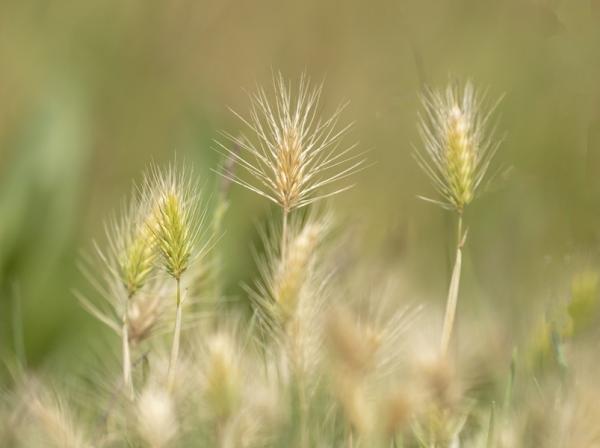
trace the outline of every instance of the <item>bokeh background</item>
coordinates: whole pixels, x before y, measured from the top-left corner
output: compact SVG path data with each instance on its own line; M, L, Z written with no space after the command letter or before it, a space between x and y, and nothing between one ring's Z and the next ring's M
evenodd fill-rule
M294 80L304 71L315 81L325 80L323 107L331 112L341 101L351 101L342 119L355 122L347 141L357 140L372 164L355 177L356 187L331 201L342 221L353 229L364 266L387 265L395 269L402 285L398 300L443 306L448 281L453 230L452 215L417 199L417 194L433 194L432 188L411 157L412 145L419 143L416 127L420 90L426 85L442 88L449 79L471 79L493 98L505 95L497 111L498 137L506 137L495 163L502 170L490 190L470 207L466 218L470 229L459 315L495 314L516 335L529 325L532 313L543 311L562 295L574 271L596 267L600 238L600 2L596 0L479 0L300 1L94 0L80 1L0 0L0 357L18 356L31 367L57 373L76 368L97 340L111 336L78 306L72 291L89 289L76 266L81 253L92 250L92 240L103 238L102 221L117 208L149 162L166 163L176 157L194 165L207 191L219 183L211 170L220 163L220 155L210 148L222 128L234 133L242 127L228 107L244 113L248 107L247 91L270 83L275 70ZM219 250L223 251L226 294L243 302L241 282L251 282L256 269L250 248L257 243L257 227L271 215L272 207L261 199L234 186Z

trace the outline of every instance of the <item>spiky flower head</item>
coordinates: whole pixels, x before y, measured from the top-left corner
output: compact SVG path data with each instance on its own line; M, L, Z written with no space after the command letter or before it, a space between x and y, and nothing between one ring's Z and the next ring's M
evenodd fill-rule
M241 389L240 379L241 374L238 364L239 360L234 341L227 333L223 332L212 336L208 341L207 356L203 381L204 391L204 398L207 405L214 417L221 419L226 419L232 415L239 404Z
M257 93L250 95L252 109L248 119L234 112L251 131L251 137L244 135L236 137L228 133L222 134L232 142L233 149L216 142L238 165L250 174L253 179L245 180L237 175L227 171L220 173L225 177L269 199L288 211L305 206L317 200L347 190L348 186L335 189L326 193L318 193L320 189L347 177L361 167L364 161L359 154L350 155L356 144L341 148L342 138L351 125L338 128L339 117L345 105L341 106L328 119L321 119L319 103L323 85L314 88L304 75L300 79L297 92L293 94L291 85L279 73L273 80L274 88L273 99L260 87ZM241 148L241 154L237 152L236 148Z
M180 279L182 274L188 269L193 257L206 248L198 251L197 244L204 221L205 211L201 211L199 206L200 194L190 172L183 169L178 172L173 165L163 171L154 166L147 173L145 184L145 193L152 205L152 220L148 223L148 227L154 236L163 267L169 275L176 279Z
M283 316L288 317L294 313L297 306L301 288L306 280L310 270L316 248L323 238L323 234L325 231L325 224L321 222L316 221L307 223L303 229L291 240L289 249L286 253L286 257L281 260L272 287L272 292L277 304L279 311Z
M484 108L485 95L479 95L470 81L462 89L454 85L449 85L445 91L428 91L422 98L424 113L420 118L419 129L423 141L424 151L416 151L415 155L420 165L432 180L443 201L434 201L447 208L457 210L460 214L475 197L489 167L492 158L499 147L500 141L494 138L493 131L488 130L489 119L496 106Z
M158 308L146 298L154 295L156 289L160 284L160 280L153 276L157 260L156 239L150 227L153 220L149 198L136 187L130 198L124 204L120 214L116 214L105 224L106 240L104 246L94 242L98 260L84 255L79 264L79 268L102 300L90 300L76 290L75 293L82 306L91 314L118 334L122 334L123 316L127 316L130 333L128 337L136 343L149 336L151 328L158 318ZM105 268L99 272L96 265L99 260ZM132 315L134 309L140 311Z
M175 413L174 404L170 395L163 389L154 385L149 385L144 390L140 396L137 403L137 428L139 433L142 438L149 446L158 448L162 447L171 446L177 434L178 429L178 425Z
M128 206L119 218L113 218L111 225L107 226L107 236L116 267L116 273L126 290L127 296L131 298L143 287L152 271L155 259L154 238L148 227L149 211L145 201L134 196Z
M267 255L266 259L260 262L262 280L257 285L257 290L252 292L252 297L258 309L270 326L284 326L298 314L303 297L315 281L314 265L321 245L331 226L331 216L326 214L322 216L312 213L305 221L299 220L292 222L288 249L285 254L279 253L273 238L263 235ZM274 230L272 236L278 234Z

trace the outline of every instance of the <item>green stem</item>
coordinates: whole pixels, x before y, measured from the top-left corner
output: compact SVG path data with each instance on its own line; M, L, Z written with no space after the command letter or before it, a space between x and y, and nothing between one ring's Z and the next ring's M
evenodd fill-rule
M171 352L168 373L168 389L172 390L174 384L176 367L179 349L180 341L182 310L181 304L180 283L180 279L176 277L176 316L174 332Z
M447 302L441 341L441 352L444 357L447 352L455 319L458 296L460 282L462 259L462 248L464 241L464 236L462 233L462 213L459 212L458 225L458 233L456 255L455 261L450 284L447 298Z

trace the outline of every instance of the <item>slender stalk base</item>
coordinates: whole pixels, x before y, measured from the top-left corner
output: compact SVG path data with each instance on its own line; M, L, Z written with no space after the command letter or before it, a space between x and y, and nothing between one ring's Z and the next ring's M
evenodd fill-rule
M284 208L283 211L282 235L281 246L281 259L284 263L287 254L288 232L288 219L289 211Z
M180 280L178 277L176 280L176 318L170 359L167 383L168 390L171 391L174 385L176 368L180 342L182 312L180 288Z
M306 393L304 381L297 372L297 387L299 414L299 430L300 432L299 437L299 448L308 448L308 405L306 397Z
M131 359L129 342L128 331L128 321L127 310L128 306L126 304L126 308L123 315L123 321L121 334L122 336L122 351L123 373L123 377L124 387L128 397L133 400L134 394L131 371Z
M462 213L459 213L458 224L458 232L456 256L448 293L446 309L442 333L441 346L441 352L442 356L445 356L447 352L455 319L460 281L462 260L462 249L465 237L462 232Z

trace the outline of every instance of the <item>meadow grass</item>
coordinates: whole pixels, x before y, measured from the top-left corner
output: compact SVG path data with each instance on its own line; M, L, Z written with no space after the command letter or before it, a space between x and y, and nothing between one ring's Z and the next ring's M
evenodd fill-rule
M427 448L594 447L600 445L599 387L594 387L593 356L593 315L597 307L599 278L587 270L574 277L568 302L532 326L531 340L507 351L475 319L464 321L460 342L455 328L464 247L468 234L462 218L467 207L479 195L500 142L490 124L498 103L487 103L470 82L424 93L419 123L423 144L414 155L440 196L431 200L457 217L456 252L442 320L436 318L439 310L398 299L397 273L391 268L368 280L368 262L359 258L348 267L339 261L352 256L343 235L350 231L335 218L328 201L351 186L344 180L364 166L366 160L354 144L343 143L350 126L339 124L344 106L325 116L320 107L323 85L313 86L304 75L296 85L276 74L271 93L261 88L251 95L249 117L235 113L245 130L222 133L226 140L215 143L226 159L218 171L224 179L214 208L204 198L201 181L184 164L151 165L118 215L107 220L105 240L95 243L97 257L84 257L80 267L97 294L76 294L80 304L119 338L113 342L121 368L106 366L107 374L98 375L101 366L89 366L90 376L78 389L58 389L37 379L34 374L15 367L13 387L2 396L0 440L4 446L31 447L213 446L218 447L418 447ZM244 287L252 310L250 317L234 307L222 307L218 246L214 244L227 227L230 181L275 203L280 212L262 232L264 248L257 258L258 279ZM205 320L198 320L193 307L201 302L211 310ZM210 282L199 281L207 272Z

